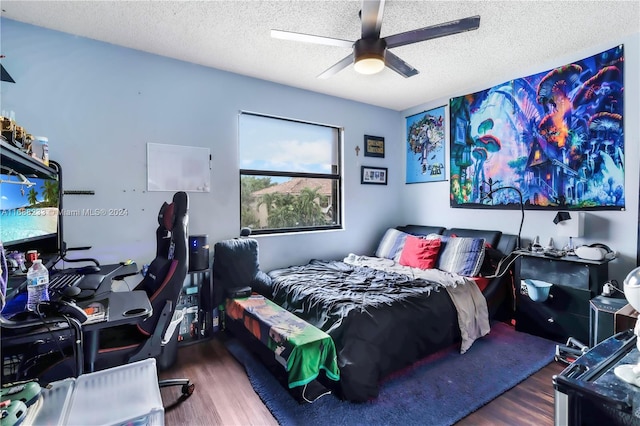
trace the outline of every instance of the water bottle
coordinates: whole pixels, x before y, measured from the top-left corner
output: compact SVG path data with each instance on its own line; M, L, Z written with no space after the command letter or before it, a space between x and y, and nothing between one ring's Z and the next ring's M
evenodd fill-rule
M36 311L37 305L41 302L49 300L48 286L49 280L49 274L47 268L42 263L42 259L36 259L28 270L27 273L27 289L28 293L27 302L27 309L30 311Z

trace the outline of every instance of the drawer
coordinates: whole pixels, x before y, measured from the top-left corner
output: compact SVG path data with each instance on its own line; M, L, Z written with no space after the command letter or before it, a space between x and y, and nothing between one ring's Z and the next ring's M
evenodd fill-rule
M590 291L554 284L550 289L549 296L545 302L535 302L530 299L527 292L527 287L518 282L518 296L523 303L528 303L533 304L533 308L541 309L550 314L554 312L559 313L571 313L588 317L590 314L590 306L589 302L592 297Z
M519 305L516 317L516 330L538 335L560 342L566 342L568 337L573 337L585 344L589 344L589 317L570 313L563 313L534 306L529 303Z
M588 265L579 263L554 259L525 256L520 259L520 279L536 279L582 290L589 290L590 282L590 270Z

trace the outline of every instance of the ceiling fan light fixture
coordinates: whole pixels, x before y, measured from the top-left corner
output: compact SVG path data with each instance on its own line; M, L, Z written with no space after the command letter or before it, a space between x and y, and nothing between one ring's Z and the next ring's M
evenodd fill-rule
M378 57L372 57L370 58L361 58L357 59L354 65L355 71L361 74L369 75L378 73L384 69L384 60Z
M381 39L360 39L355 42L354 47L354 58L355 56L354 67L355 71L362 74L374 74L383 70L385 66L385 58L386 42Z

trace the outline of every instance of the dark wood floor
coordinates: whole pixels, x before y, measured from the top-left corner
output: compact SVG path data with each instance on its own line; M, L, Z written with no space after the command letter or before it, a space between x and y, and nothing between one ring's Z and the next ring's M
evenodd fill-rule
M161 378L189 377L196 386L194 394L183 401L179 401L181 393L179 387L163 388L161 392L165 408L165 422L168 426L175 425L278 425L276 421L254 391L243 368L226 350L221 340L216 338L211 340L179 348L177 362L173 367L160 373ZM552 376L562 371L564 365L553 362L520 384L462 420L456 425L534 425L538 426L553 425L554 404L553 395Z

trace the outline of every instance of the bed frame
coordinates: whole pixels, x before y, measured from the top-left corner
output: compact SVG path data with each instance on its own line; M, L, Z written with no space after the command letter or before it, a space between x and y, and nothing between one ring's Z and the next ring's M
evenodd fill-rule
M266 283L270 278L259 269L257 243L252 239L244 239L240 238L217 243L214 248L213 277L214 292L223 293L236 287L250 285L253 291L267 296L270 291L270 286ZM446 236L484 238L487 244L500 251L506 256L516 248L517 237L497 231L456 228L447 229L443 227L415 225L396 226L399 231L418 236L423 236L434 233ZM492 279L483 291L489 311L489 318L502 321L508 321L512 318L513 310L513 296L512 273L508 271L503 276ZM263 361L281 381L285 385L287 374L283 374L281 366L273 360L273 354L244 328L244 324L226 318L226 328L241 339L254 353L258 354ZM292 393L300 401L300 394ZM340 389L330 386L339 393ZM323 381L328 387L332 384ZM248 278L253 275L252 279Z

